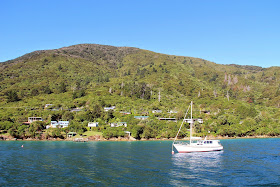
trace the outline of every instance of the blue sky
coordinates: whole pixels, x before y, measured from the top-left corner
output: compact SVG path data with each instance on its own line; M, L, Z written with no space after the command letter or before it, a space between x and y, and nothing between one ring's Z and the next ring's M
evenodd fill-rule
M265 67L280 66L280 54L279 50L280 42L280 1L276 0L177 0L170 1L159 0L74 0L0 0L0 27L0 62L12 59L36 50L53 49L83 43L90 43L120 46L136 47L166 54L196 57L205 59L220 64L226 64L255 65Z

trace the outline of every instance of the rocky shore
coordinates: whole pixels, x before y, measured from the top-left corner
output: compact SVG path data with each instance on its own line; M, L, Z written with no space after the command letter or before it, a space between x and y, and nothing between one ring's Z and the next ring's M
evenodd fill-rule
M89 141L157 141L174 140L174 138L164 138L158 139L154 138L148 139L143 138L139 140L136 139L130 136L131 137L122 137L106 139L99 135L95 135L97 136L82 137L77 137L79 138ZM21 139L13 138L12 136L8 135L0 135L0 142L1 140L6 141L74 141L76 137L68 138L64 139L58 138L56 138L39 139L33 138ZM279 138L280 136L271 136L263 135L261 136L253 136L237 137L217 136L219 137L210 136L206 138L210 139L233 139L260 138ZM188 140L188 137L181 139L177 139L180 140Z

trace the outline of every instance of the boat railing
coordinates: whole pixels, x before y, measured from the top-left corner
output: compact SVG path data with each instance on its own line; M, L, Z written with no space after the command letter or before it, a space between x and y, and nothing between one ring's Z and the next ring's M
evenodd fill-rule
M174 143L174 144L187 145L189 145L189 142L185 141L177 141L175 142Z

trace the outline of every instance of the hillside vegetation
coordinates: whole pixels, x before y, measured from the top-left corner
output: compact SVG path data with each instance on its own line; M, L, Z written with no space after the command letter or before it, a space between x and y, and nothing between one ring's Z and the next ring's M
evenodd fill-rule
M118 47L90 44L82 44L53 50L36 51L6 62L0 63L0 129L2 133L10 133L11 136L19 138L32 138L65 137L65 133L72 131L82 133L88 130L87 123L95 121L101 125L93 130L102 132L105 138L124 136L124 131L131 131L134 138L168 138L175 137L177 130L190 102L194 100L194 117L205 119L202 125L196 124L195 130L198 135L229 136L240 136L263 135L276 136L280 134L279 108L280 104L280 67L263 68L254 66L222 65L196 58L161 54L141 49L126 47ZM69 128L44 130L47 124L55 120L70 120ZM29 125L22 125L28 118L34 116L42 117L45 122L39 122ZM118 122L127 122L127 127L109 127L108 123L116 123ZM159 121L157 117L173 117L177 119L177 123L169 121ZM138 120L133 117L144 115L150 116L147 120ZM103 107L116 106L114 111L105 112ZM179 137L187 137L187 124ZM152 110L161 110L161 113L152 113ZM45 104L53 104L46 109ZM131 114L125 115L121 112L130 112ZM72 111L77 108L81 111ZM175 114L169 111L177 111Z

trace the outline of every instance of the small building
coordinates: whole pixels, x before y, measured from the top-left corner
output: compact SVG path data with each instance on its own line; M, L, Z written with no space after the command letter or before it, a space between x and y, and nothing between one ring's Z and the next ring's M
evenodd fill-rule
M127 127L127 122L118 122L118 127L121 126Z
M110 123L110 127L118 127L118 124L116 123Z
M50 128L64 128L69 126L69 121L57 121L59 122L55 121L51 121L50 126Z
M124 115L128 115L132 113L130 112L121 111L120 113Z
M148 119L149 116L134 116L135 119L143 120Z
M38 121L42 121L44 120L40 117L28 117L28 121L27 122L23 122L22 125L29 125L33 122Z
M58 124L58 122L56 121L51 121L50 126L49 124L49 128L56 128Z
M107 112L110 110L115 110L116 107L114 106L110 106L112 107L104 107L104 111Z
M92 128L93 127L98 127L99 122L89 122L88 125L88 127Z
M35 121L42 121L44 120L40 117L28 117L28 123L31 123Z
M152 110L152 113L162 113L162 110Z
M47 108L53 105L54 104L45 104L44 108L46 109Z
M124 131L125 135L127 135L129 138L131 136L131 132L127 131Z
M58 123L59 127L64 128L69 126L69 121L59 121Z
M195 123L193 122L198 121L199 123L203 123L203 120L201 119L185 119L182 121L189 123Z
M75 132L69 132L68 134L67 132L67 137L70 138L76 136L78 134Z
M208 115L210 115L210 111L204 110L203 110L200 112Z
M177 119L175 118L158 118L159 120L164 121L170 121L177 122Z
M110 126L113 127L118 127L122 126L127 127L127 122L120 122L116 123L110 123Z
M83 110L79 108L73 108L69 110L71 111L69 112L79 112Z
M172 114L178 113L178 111L172 110L171 110L167 113Z

